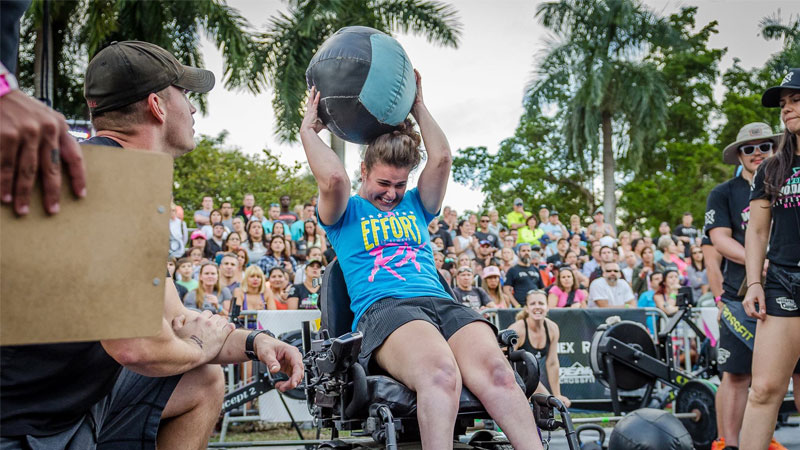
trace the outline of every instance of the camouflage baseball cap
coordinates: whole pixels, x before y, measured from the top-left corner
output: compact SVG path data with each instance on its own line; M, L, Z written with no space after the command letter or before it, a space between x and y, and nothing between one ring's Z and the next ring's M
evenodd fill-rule
M181 64L172 54L157 45L139 41L115 41L98 53L89 63L85 78L84 95L92 114L97 114L118 109L145 98L150 94L160 91L172 85L189 91L203 93L210 91L215 83L214 74L210 71Z

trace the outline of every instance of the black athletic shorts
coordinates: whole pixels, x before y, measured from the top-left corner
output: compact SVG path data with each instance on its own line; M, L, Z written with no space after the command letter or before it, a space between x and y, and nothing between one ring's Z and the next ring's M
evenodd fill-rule
M54 435L37 437L27 436L10 438L4 437L0 438L0 450L15 450L19 449L46 450L62 449L67 450L117 450L144 450L156 448L156 437L162 412L182 375L160 378L152 378L141 375L123 368L111 393L94 405L90 411L70 429Z
M724 323L720 322L719 327L719 337L717 355L717 361L720 372L727 372L735 374L751 374L752 370L752 361L753 351ZM749 317L748 320L754 320Z
M375 375L385 373L372 358L372 353L397 329L408 322L416 320L423 320L435 326L446 340L455 334L458 330L472 322L479 321L487 323L496 334L494 325L473 309L450 299L431 297L418 297L405 299L387 298L379 300L368 308L361 317L357 325L357 330L364 334L359 361L368 374Z
M764 285L766 301L766 313L771 316L790 317L800 317L800 296L798 293L800 286L792 287L792 276L796 279L795 283L800 284L800 268L792 268L781 266L769 265Z

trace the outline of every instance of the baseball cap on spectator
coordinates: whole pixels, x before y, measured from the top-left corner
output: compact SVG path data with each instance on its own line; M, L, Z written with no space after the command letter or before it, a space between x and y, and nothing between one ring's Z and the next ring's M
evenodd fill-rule
M491 245L492 243L488 240L483 239L485 240L479 240L479 245L483 246L486 245Z
M780 86L772 87L766 90L762 96L762 105L766 107L779 107L780 94L783 89L800 90L800 68L792 68L784 77Z
M738 155L740 146L751 141L764 140L770 140L776 144L782 135L780 134L774 134L770 126L764 123L759 122L755 122L744 125L738 132L736 141L726 146L723 152L723 162L727 164L738 165L739 163Z
M492 276L501 276L500 269L496 266L488 266L483 269L482 276L482 278L485 279Z
M320 267L322 267L322 262L320 259L316 258L313 258L308 260L307 265L309 266L313 264L316 264Z
M207 240L206 236L205 235L202 231L198 230L197 230L193 232L190 237L190 240L198 239L202 239Z
M553 209L552 208L549 212L549 215L552 216L558 216L559 214L557 210Z
M224 224L220 223L222 222L217 222L212 225L212 228L215 228L219 226L220 227L224 227Z
M543 209L547 210L548 209L546 205L541 205L539 209L541 210Z
M460 267L459 267L457 272L458 274L469 271L468 272L472 273L472 271L471 267L467 266L462 266Z
M523 204L523 202L521 198L515 198L513 203L515 207L516 206L522 206Z
M595 210L594 215L600 214L604 214L604 209L601 205L601 207L599 207Z
M181 64L171 53L154 44L138 41L115 42L98 53L89 63L85 77L84 95L92 115L115 110L146 98L149 94L158 92L170 86L175 86L192 92L205 93L210 91L215 83L214 74L210 71Z

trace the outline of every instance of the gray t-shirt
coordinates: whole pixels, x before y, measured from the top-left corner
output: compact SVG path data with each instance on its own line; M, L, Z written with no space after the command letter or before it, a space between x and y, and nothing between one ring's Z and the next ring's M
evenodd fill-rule
M205 299L201 308L197 307L196 299L197 289L195 289L187 293L183 300L185 306L188 308L201 311L208 310L216 313L220 310L216 308L207 299ZM220 308L224 301L233 299L231 292L227 287L222 287L220 294L215 291L212 295L216 296Z

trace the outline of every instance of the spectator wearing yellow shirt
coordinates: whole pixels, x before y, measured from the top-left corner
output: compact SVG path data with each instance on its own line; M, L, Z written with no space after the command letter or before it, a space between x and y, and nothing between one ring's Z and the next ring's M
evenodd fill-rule
M509 212L506 217L506 221L510 229L513 230L521 228L525 226L525 219L532 214L523 210L523 202L520 198L516 198L513 203L513 211Z
M526 243L532 246L537 246L541 245L540 238L544 235L544 231L540 228L537 227L537 219L533 214L527 217L524 227L518 229L517 244Z

